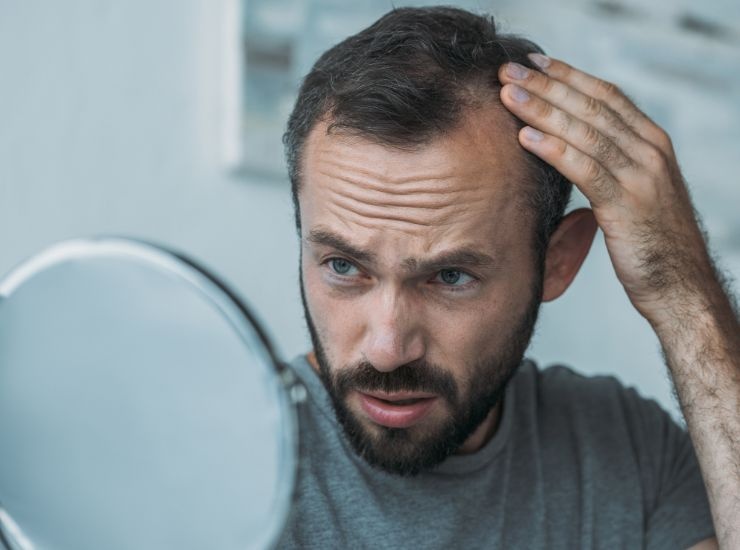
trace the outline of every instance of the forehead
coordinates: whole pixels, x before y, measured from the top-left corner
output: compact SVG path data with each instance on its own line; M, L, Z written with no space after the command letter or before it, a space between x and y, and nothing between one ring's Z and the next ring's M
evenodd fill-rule
M524 153L517 141L517 127L512 119L494 105L467 112L459 126L427 144L411 150L380 145L365 138L334 132L327 134L328 123L324 121L313 128L304 145L299 203L304 236L317 227L342 234L355 242L363 242L370 246L381 241L428 250L432 248L463 241L467 244L492 243L523 226L521 205L525 190Z

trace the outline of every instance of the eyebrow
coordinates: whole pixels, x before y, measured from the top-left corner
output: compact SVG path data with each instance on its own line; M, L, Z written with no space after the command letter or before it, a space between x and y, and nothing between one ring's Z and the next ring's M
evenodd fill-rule
M437 256L432 258L422 260L418 260L414 258L403 259L402 264L405 269L410 272L425 272L438 271L445 268L456 267L485 268L493 267L496 263L493 257L475 250L469 247L463 247L450 251L444 252Z
M305 239L309 242L323 246L333 248L346 255L362 263L374 263L377 257L375 253L361 249L355 246L341 236L330 231L319 229L310 230L309 236Z
M444 252L435 257L427 259L406 258L401 261L403 268L409 272L425 272L436 271L446 268L455 267L488 268L495 266L497 262L492 256L481 252L470 246L464 246L453 250ZM312 243L332 248L349 257L361 263L372 264L377 260L377 255L370 251L362 249L352 244L340 235L324 229L313 229L305 240Z

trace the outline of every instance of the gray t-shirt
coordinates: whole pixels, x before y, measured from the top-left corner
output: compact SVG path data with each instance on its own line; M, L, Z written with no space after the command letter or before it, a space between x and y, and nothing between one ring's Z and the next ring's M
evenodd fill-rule
M307 400L299 406L300 440L300 464L293 508L278 548L329 548L438 549L462 548L549 549L628 548L683 549L714 535L707 496L689 437L654 401L641 398L634 389L623 387L614 377L585 377L559 365L542 370L526 359L506 389L499 428L489 442L476 453L451 457L436 468L408 479L372 468L353 451L335 417L326 389L303 355L291 364L309 392Z

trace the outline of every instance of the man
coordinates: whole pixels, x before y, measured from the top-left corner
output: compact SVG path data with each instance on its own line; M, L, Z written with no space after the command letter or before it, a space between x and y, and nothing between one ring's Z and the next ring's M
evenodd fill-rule
M546 56L533 44L517 37L498 35L492 20L452 8L396 9L367 29L332 48L321 57L303 82L285 137L301 246L301 288L314 351L293 364L310 393L300 410L301 461L294 509L279 546L327 548L714 548L740 548L740 348L737 317L711 263L668 137L613 86ZM618 276L636 309L650 322L660 338L690 430L691 439L656 405L607 377L584 378L561 366L542 370L523 358L542 301L557 299L569 286L587 253L597 226L602 229ZM593 206L564 215L571 182L581 189Z

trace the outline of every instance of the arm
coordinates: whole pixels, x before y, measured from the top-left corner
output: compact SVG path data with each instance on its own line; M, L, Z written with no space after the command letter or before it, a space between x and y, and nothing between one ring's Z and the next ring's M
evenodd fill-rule
M654 325L662 346L697 455L708 495L717 536L723 548L740 548L740 331L733 311L719 284L708 284L706 290L697 297L697 303L682 312L677 311L672 321L666 319Z
M729 297L714 268L675 157L670 138L613 85L597 79L559 61L535 54L531 59L541 70L510 71L511 65L504 66L499 74L502 84L501 98L505 106L528 125L519 134L521 146L555 167L584 193L602 230L614 268L633 305L647 319L659 337L693 441L708 494L717 537L722 548L740 548L740 324Z

